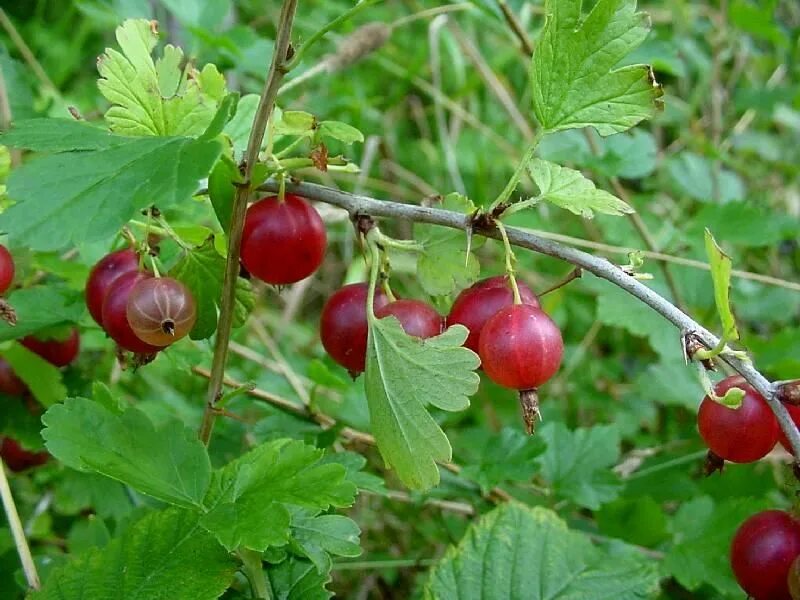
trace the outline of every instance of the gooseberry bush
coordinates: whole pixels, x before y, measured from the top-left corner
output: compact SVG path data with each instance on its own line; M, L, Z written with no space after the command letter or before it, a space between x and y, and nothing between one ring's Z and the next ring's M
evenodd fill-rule
M10 17L0 8L8 48L0 56L0 295L0 492L8 526L0 529L0 587L5 597L39 600L387 597L456 598L797 598L800 593L800 515L792 504L800 477L800 385L797 381L798 300L796 224L774 207L754 207L744 201L744 163L753 152L775 173L750 169L754 195L789 179L787 197L797 198L797 146L781 142L781 129L800 130L797 94L775 111L775 130L739 139L759 116L753 73L730 139L720 101L741 79L747 52L737 58L728 88L718 80L738 34L707 39L708 26L735 26L784 52L800 30L798 11L770 30L772 11L751 5L673 9L688 32L679 41L650 37L649 8L666 24L664 3L639 7L635 0L446 3L399 18L395 4L373 0L308 7L294 0L256 8L248 2L76 2L54 16L48 2L10 12L34 32L38 21L100 44L99 54L59 68L63 93L29 51ZM712 111L699 121L713 136L699 141L680 126L705 101L681 82L699 70L708 43ZM42 98L34 101L30 76L45 82ZM66 84L69 71L91 85Z

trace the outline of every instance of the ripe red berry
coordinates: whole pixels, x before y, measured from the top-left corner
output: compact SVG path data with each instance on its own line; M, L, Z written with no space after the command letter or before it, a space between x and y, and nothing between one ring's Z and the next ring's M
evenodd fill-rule
M15 264L12 256L6 247L0 244L0 294L4 293L8 290L12 283L15 275Z
M454 303L447 318L447 327L456 324L464 325L470 331L464 346L476 353L479 353L481 331L486 322L501 309L510 306L514 303L513 293L507 276L496 276L479 281L459 294ZM517 284L523 304L539 307L538 299L528 286L518 280Z
M101 319L107 333L122 349L139 354L152 354L157 352L162 348L147 343L140 339L133 330L128 320L127 313L128 300L135 285L151 277L147 272L131 271L120 276L111 284L103 304Z
M276 196L264 198L250 206L247 211L242 238L241 259L244 266L252 275L270 284L279 285L297 282L311 275L321 264L325 253L327 237L324 224L318 213L304 198L291 194L286 194L283 203Z
M398 319L405 333L411 336L425 339L439 335L442 331L442 318L434 308L422 301L411 299L401 299L389 303L375 310L376 317L381 318L392 315Z
M23 396L28 390L26 384L18 377L9 363L4 359L0 358L0 393L10 396Z
M31 452L24 449L14 440L10 438L4 438L0 447L0 456L11 471L18 472L44 464L48 459L50 455L46 452Z
M54 339L42 339L31 336L27 336L20 341L21 344L47 361L57 367L63 367L68 365L73 362L79 353L80 344L79 331L74 327L67 338L62 340Z
M800 522L787 512L776 510L768 510L752 516L741 525L734 536L731 547L731 564L737 580L745 592L756 600L791 600L787 580L792 563L800 554Z
M138 269L139 259L137 253L130 249L126 248L108 254L93 267L87 280L85 288L85 299L87 307L93 319L102 327L102 309L105 298L112 283L121 275Z
M368 325L366 310L368 291L368 283L357 283L344 286L335 292L327 301L322 312L320 326L320 335L323 346L329 355L339 364L346 368L353 375L363 372L365 365ZM388 298L381 290L376 290L373 307L377 310L390 302Z
M561 333L556 324L538 307L525 304L515 304L500 310L486 322L481 331L479 353L483 368L489 378L500 385L521 391L534 389L549 380L559 368L563 353L563 343Z
M742 389L745 393L741 406L736 409L727 407L707 397L703 399L698 412L698 426L700 434L711 452L722 459L738 463L746 463L758 460L770 452L778 440L779 427L777 421L763 397L739 375L725 378L715 386L715 394L722 397L729 389L735 387Z
M154 346L165 347L186 336L195 324L197 314L195 301L193 296L183 283L169 277L143 278L131 290L127 304L127 319L133 331L139 339Z

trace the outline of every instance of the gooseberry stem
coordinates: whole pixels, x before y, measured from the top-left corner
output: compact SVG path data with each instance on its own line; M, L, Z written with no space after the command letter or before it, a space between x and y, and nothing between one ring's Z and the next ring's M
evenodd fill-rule
M496 226L501 235L504 246L505 256L505 267L508 278L511 285L514 299L514 304L522 304L521 297L515 275L515 269L513 264L515 260L515 256L512 248L504 225L500 221L496 221Z

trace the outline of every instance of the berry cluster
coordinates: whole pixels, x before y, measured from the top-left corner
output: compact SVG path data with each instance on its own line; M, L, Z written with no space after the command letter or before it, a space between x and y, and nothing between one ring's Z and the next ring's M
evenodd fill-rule
M167 277L157 277L139 268L139 258L136 252L130 249L122 249L107 255L94 266L87 281L85 291L86 305L92 317L122 349L138 354L153 355L188 334L194 325L197 313L195 301L191 293L180 281Z
M80 350L80 340L78 330L73 327L65 338L38 337L30 335L18 340L22 345L56 367L66 367L76 359ZM0 456L9 469L16 472L46 463L50 455L46 452L32 452L23 448L18 441L5 436L0 443ZM35 415L38 411L38 407L31 397L30 390L5 359L0 358L0 394L18 398L25 403L27 409ZM15 274L15 264L12 256L5 246L0 245L0 294L4 293L11 287Z
M469 333L464 345L480 356L483 368L489 378L502 386L519 391L529 429L538 413L535 395L536 388L550 379L559 368L563 352L563 343L559 328L541 309L537 296L523 283L518 284L521 303L516 303L510 280L507 276L496 276L478 282L459 294L445 320L429 305L419 300L403 299L392 301L381 291L376 291L373 309L377 318L394 315L408 335L424 339L437 335L449 326L457 324L465 326ZM355 376L364 371L368 330L368 323L366 310L368 286L364 282L343 287L329 298L323 309L320 326L322 344L331 357Z

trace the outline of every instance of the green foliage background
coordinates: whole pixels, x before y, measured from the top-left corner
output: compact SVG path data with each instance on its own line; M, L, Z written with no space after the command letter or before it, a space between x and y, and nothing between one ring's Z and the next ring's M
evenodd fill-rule
M448 554L428 583L427 567L449 551L487 543L486 527L530 532L517 542L521 557L537 551L530 538L567 526L592 538L571 533L545 553L569 552L591 572L599 551L620 570L603 577L637 580L657 598L740 598L726 559L731 533L745 517L765 507L789 507L795 488L782 450L753 465L730 465L718 477L702 478L703 447L695 428L695 410L703 394L693 368L683 366L678 332L646 306L590 275L542 300L565 334L566 350L562 371L541 391L544 421L533 440L523 437L515 396L483 379L468 411L432 413L449 438L461 476L443 472L440 486L424 494L404 491L374 448L349 445L368 459L356 483L363 491L347 515L361 527L361 557L349 547L305 552L333 570L329 589L344 597L448 597L436 587L473 575ZM602 189L614 193L617 177L656 243L658 257L644 256L653 287L711 328L719 327L702 235L708 227L739 269L771 277L769 283L735 274L731 294L743 343L760 369L773 380L800 375L800 143L800 5L790 0L708 2L665 0L638 3L652 18L653 32L626 62L652 64L665 92L663 113L627 133L601 139L595 132L564 131L546 139L537 156L583 171ZM382 198L418 203L428 195L460 191L481 205L497 197L521 156L533 121L526 60L495 2L484 0L457 4L393 0L369 8L309 52L300 74L336 48L336 40L370 20L397 25L385 47L339 73L320 74L280 95L279 106L347 123L364 132L367 144L329 146L365 167L362 174L303 172L304 178ZM181 46L200 65L213 61L241 93L259 93L280 3L251 0L35 0L2 6L44 70L35 73L6 31L0 31L0 61L15 121L38 116L68 117L68 106L96 121L107 106L96 85L96 57L113 44L113 28L127 17L155 18L168 41ZM257 303L249 324L237 330L228 376L294 402L306 400L347 427L369 430L368 408L362 387L323 354L317 323L325 298L345 282L364 280L366 271L346 217L322 207L329 234L328 258L312 281L281 292L256 284ZM22 292L17 309L82 324L82 358L62 376L71 397L92 397L93 382L104 382L124 405L133 405L151 422L148 437L181 421L194 430L201 417L207 382L192 367L208 368L212 352L208 342L183 342L140 371L118 371L110 344L82 310L81 292L90 266L110 248L108 239L79 243L75 255L14 249L25 283L45 272L36 293ZM184 491L179 509L150 513L170 497L135 492L110 479L80 473L54 463L11 481L43 578L72 554L95 572L103 546L119 552L118 536L136 534L161 518L200 547L209 536L189 510L205 490ZM345 448L333 433L240 394L225 406L243 420L219 419L202 477L224 477L222 467L259 443L290 437L339 453ZM600 215L590 220L544 205L508 220L625 264L628 252L646 246L630 219ZM304 559L272 556L269 581L288 598L326 597L322 576ZM570 265L518 250L519 276L535 290L545 290L569 273ZM31 447L41 447L40 425L8 398L0 402L0 429ZM300 43L352 3L301 1L293 38ZM165 212L171 224L200 244L214 217L201 202L187 202ZM0 591L20 597L22 579L8 529L0 526ZM403 297L427 297L415 275L415 262L398 257L393 263L393 285ZM508 2L535 43L544 21L542 2ZM222 588L234 570L228 554L206 550L208 588ZM482 492L499 484L517 500L466 534L476 517L493 509ZM502 273L502 246L491 241L476 250L483 275ZM506 87L519 114L500 103L491 86ZM384 230L400 238L413 232L408 223L385 223ZM313 521L314 512L348 503L321 499L302 517ZM542 577L574 572L557 561ZM451 7L446 24L425 10ZM224 598L247 597L240 580ZM339 454L353 472L361 464L355 455ZM191 573L192 547L187 548L182 568ZM136 452L160 451L145 438ZM534 193L532 182L523 179L522 193ZM675 285L669 286L661 267L666 264ZM19 336L0 328L0 340ZM577 587L574 597L595 597ZM435 299L445 313L449 299ZM55 402L44 389L41 402Z

